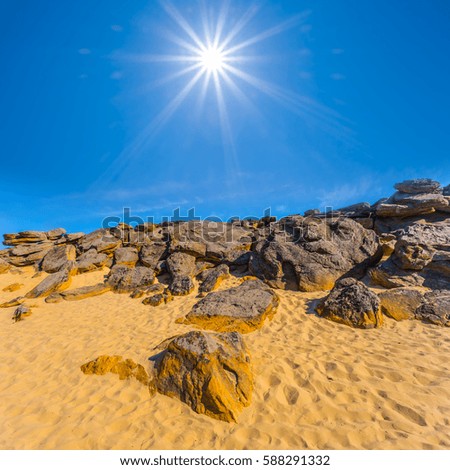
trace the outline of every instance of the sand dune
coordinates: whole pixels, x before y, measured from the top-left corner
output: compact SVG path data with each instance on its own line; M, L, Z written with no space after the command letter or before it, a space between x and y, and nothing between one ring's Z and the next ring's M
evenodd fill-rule
M162 395L150 397L146 388L135 380L119 381L116 375L86 376L79 370L82 364L102 354L118 354L146 365L153 348L167 337L192 330L191 326L175 323L176 319L186 314L197 300L194 293L157 308L143 305L139 300L112 293L79 301L47 304L41 299L29 301L34 314L21 322L13 323L11 319L14 308L0 309L0 449L294 449L435 449L450 448L450 330L416 321L396 322L387 318L383 327L375 330L357 330L319 318L311 313L314 300L325 294L279 291L280 306L272 321L268 321L261 330L244 336L253 359L256 384L252 403L240 416L237 424L216 421L194 412L185 404ZM22 274L0 274L0 302L22 295L43 278L32 278L33 268L25 268ZM102 282L104 273L99 271L74 277L71 288ZM23 287L12 293L1 290L12 283L23 283ZM220 288L226 288L239 282L232 278Z

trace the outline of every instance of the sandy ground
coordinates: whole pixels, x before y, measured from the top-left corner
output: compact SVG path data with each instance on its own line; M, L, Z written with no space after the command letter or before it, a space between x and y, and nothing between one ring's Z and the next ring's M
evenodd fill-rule
M306 294L282 291L280 307L274 318L259 331L245 336L254 364L255 388L252 404L240 415L238 424L225 423L197 414L178 400L159 395L150 398L147 389L135 380L120 381L116 375L86 376L79 370L82 364L103 354L118 354L146 365L153 348L167 337L189 331L191 327L174 323L176 319L187 313L196 301L195 294L156 308L141 304L140 300L112 293L80 301L45 304L42 299L30 301L34 313L22 322L13 323L11 319L14 308L0 309L0 449L343 449L427 449L450 448L450 330L414 321L398 322L387 319L382 329L362 331L333 323L311 314L311 304L324 294ZM44 277L32 278L33 271L26 268L22 274L0 274L0 303L26 292ZM97 272L75 277L70 288L101 282L104 273ZM2 288L18 281L25 286L14 293L3 292ZM222 288L235 284L237 280L229 280Z

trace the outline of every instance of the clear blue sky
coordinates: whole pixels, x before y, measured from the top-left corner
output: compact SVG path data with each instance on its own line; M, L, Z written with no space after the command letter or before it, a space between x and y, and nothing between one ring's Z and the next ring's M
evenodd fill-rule
M89 0L1 0L0 5L0 135L1 139L0 196L0 232L63 226L72 231L98 228L105 216L120 214L123 207L130 207L133 214L161 218L179 206L182 213L194 206L199 216L260 216L268 206L278 216L332 204L336 207L359 201L373 201L392 192L393 183L410 177L431 177L450 184L450 4L449 0L325 0L267 1L259 3L259 10L231 42L236 44L285 23L279 32L240 50L253 58L236 66L245 73L272 85L264 90L234 76L235 90L226 85L219 73L228 123L224 128L212 82L208 87L202 104L200 81L170 117L157 126L159 117L196 72L189 73L165 82L163 78L182 69L187 63L147 60L154 56L181 54L181 46L170 40L168 32L188 41L189 37L157 1ZM201 2L173 0L173 4L202 39ZM223 31L224 37L247 10L249 1L231 0ZM222 1L206 2L218 7L208 15L217 17ZM288 22L299 15L295 25Z

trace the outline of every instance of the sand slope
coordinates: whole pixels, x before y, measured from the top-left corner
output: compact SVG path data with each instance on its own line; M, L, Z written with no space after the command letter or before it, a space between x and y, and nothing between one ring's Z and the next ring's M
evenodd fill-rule
M35 307L32 316L14 324L11 319L14 308L0 310L0 449L318 449L427 449L450 448L450 329L410 321L398 323L387 318L381 330L356 330L324 320L310 314L312 302L324 294L304 294L293 292L278 292L281 300L278 312L260 331L246 335L245 339L252 354L256 380L252 405L241 414L238 424L229 424L198 415L181 402L161 395L150 397L146 389L136 381L119 381L116 375L86 376L80 372L80 365L102 354L119 354L145 364L155 346L169 336L189 331L192 327L175 323L176 319L186 314L197 300L193 294L156 308L143 305L127 296L110 293L81 301L47 304L41 299L27 302ZM33 271L28 268L21 274L0 274L0 303L25 293L43 278L31 278ZM104 272L96 272L74 277L71 288L102 282ZM3 292L1 288L16 282L24 283L24 287L13 293ZM234 278L221 287L238 284Z

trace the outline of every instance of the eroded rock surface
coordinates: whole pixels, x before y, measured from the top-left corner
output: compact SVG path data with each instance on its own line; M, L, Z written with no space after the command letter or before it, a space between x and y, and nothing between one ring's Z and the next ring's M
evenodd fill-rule
M257 329L261 328L266 318L271 319L277 309L279 301L278 297L272 289L259 280L247 280L237 287L210 293L196 304L184 320L185 323L194 324L202 328L222 332L237 331L241 333L248 333Z
M155 364L155 382L158 392L180 400L188 405L198 413L205 414L213 418L229 422L235 422L243 408L250 404L253 388L253 378L250 361L250 357L241 335L236 332L217 334L208 333L197 331L192 331L186 334L178 336L171 340L166 348L157 358Z
M358 328L379 328L383 323L383 319L380 308L380 301L377 295L370 291L363 283L351 278L339 280L328 296L317 305L316 310L319 315L335 322Z

